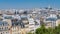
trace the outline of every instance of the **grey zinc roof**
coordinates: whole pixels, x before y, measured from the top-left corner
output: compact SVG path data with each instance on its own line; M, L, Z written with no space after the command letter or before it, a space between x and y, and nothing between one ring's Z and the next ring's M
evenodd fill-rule
M56 21L58 19L54 18L50 18L46 19L46 21Z
M12 19L12 16L5 16L7 17L3 17L6 19Z
M6 22L0 21L0 26L4 25L2 26L8 26L8 23Z
M24 28L25 27L23 22L21 21L15 21L17 22L12 22L12 26L21 26L21 28Z

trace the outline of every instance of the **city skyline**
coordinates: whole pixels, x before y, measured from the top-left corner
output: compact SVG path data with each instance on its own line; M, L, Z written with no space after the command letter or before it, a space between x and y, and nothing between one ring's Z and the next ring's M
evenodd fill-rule
M0 0L0 9L11 9L9 8L14 9L22 9L23 8L24 9L29 8L27 9L34 8L39 8L48 7L49 5L53 8L60 8L60 3L59 5L60 1L60 0Z

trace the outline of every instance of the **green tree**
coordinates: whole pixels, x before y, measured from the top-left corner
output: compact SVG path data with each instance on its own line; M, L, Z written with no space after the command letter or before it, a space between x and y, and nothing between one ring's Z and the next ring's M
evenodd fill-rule
M30 32L29 32L28 34L34 34Z
M39 28L37 28L35 33L38 34L54 34L54 29L52 28L45 28L45 26L43 25Z
M59 25L55 27L54 31L56 32L53 33L57 34L60 34L60 23Z
M60 34L60 25L55 27L56 28L50 28L52 27L46 28L45 27L43 24L42 26L36 29L35 33L38 34Z
M43 25L39 28L37 28L35 33L38 34L46 34L48 30L46 29L44 25Z

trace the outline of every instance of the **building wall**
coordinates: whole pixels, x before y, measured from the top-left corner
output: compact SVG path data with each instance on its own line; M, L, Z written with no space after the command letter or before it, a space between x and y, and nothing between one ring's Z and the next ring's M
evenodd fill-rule
M60 24L60 20L59 18L56 22L56 26L58 26Z

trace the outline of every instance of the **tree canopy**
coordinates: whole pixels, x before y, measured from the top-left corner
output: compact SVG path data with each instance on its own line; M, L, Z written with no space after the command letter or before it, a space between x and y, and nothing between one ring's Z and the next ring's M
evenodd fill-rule
M60 25L55 27L55 28L48 27L50 28L45 28L45 26L43 24L42 26L36 29L35 34L60 34ZM29 34L34 34L32 33L31 33Z

